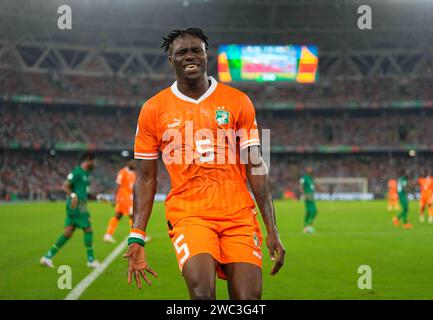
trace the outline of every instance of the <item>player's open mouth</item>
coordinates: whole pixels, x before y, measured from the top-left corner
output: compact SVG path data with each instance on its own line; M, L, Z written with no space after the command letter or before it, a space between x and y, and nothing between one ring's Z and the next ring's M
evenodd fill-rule
M194 71L198 70L199 66L198 64L189 64L185 66L184 65L184 70L190 71Z

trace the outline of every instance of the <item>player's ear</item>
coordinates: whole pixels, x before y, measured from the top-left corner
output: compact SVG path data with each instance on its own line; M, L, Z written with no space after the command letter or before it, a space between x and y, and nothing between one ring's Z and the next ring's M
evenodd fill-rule
M174 67L171 55L170 53L168 56L168 59L170 66L171 69L174 70Z

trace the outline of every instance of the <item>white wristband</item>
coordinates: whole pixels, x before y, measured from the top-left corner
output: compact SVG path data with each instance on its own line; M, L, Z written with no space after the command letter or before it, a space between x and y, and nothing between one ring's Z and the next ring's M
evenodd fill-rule
M71 193L70 196L72 198L76 198L77 197L76 193Z

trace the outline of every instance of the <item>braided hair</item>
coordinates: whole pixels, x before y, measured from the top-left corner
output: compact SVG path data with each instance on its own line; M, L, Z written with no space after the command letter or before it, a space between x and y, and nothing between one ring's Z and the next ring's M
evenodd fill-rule
M198 28L193 28L189 27L189 28L182 30L177 29L170 32L165 36L162 37L163 41L161 48L164 48L164 52L168 52L170 46L176 38L185 36L187 34L194 36L200 39L204 42L206 51L208 48L208 41L207 43L208 38L204 33L202 29Z

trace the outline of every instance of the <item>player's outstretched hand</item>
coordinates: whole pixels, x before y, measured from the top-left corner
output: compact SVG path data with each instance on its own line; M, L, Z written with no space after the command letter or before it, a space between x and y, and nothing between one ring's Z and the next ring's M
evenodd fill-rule
M270 274L275 275L280 270L284 263L285 253L285 249L280 239L278 234L269 234L267 238L267 245L269 250L270 256L272 261L276 261L275 262Z
M128 284L131 284L132 280L132 276L134 276L138 289L141 289L142 285L141 284L140 275L144 280L149 286L152 284L145 272L145 271L151 274L155 277L157 277L157 273L147 264L145 256L144 247L137 243L132 243L129 247L127 253L123 255L123 258L128 259Z

